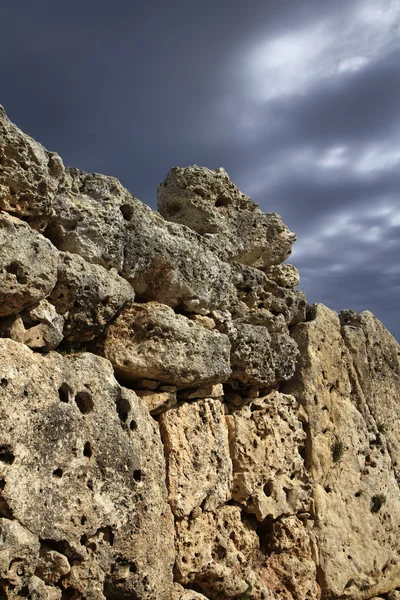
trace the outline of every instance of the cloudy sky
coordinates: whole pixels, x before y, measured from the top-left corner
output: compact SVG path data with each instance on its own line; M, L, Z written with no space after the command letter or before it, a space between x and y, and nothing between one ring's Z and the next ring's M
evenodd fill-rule
M196 164L213 168L224 166L234 181L266 211L278 212L298 237L291 260L300 270L309 302L320 301L335 309L372 310L400 340L399 300L400 296L400 0L169 0L118 0L16 1L2 5L0 45L0 100L12 120L50 149L57 151L68 165L114 175L141 200L156 207L156 187L172 166Z

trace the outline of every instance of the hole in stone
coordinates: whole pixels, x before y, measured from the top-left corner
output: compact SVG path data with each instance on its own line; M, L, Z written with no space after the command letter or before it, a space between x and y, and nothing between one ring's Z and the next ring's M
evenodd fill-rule
M272 481L268 481L264 486L263 488L264 494L268 497L270 497L272 495L273 489L273 483Z
M11 464L14 462L15 458L14 454L13 454L11 445L5 444L4 445L0 445L0 461L5 463L7 464Z
M0 491L1 491L5 488L6 482L2 477L0 480Z
M87 483L88 490L89 488L92 492L93 490L93 483L90 479Z
M91 458L93 454L90 442L86 442L84 446L83 453L84 456L90 459Z
M132 206L128 204L125 204L120 206L120 209L124 219L128 221L129 221L132 219L134 212L134 210Z
M72 391L70 387L65 383L63 383L60 387L58 391L59 395L59 398L61 402L68 403L70 398L70 395Z
M99 537L101 533L103 540L111 546L113 546L114 542L114 537L115 537L113 532L111 526L104 526L106 527L99 528L96 533Z
M88 518L84 515L82 516L80 521L81 525L84 525L86 523L87 519Z
M63 474L63 472L61 468L58 468L53 471L53 476L58 478L62 478Z
M215 205L216 207L220 207L227 206L231 203L231 200L228 198L224 197L220 197L216 199Z
M0 381L0 385L2 386L6 386L8 384L8 380L4 378L3 377Z
M7 501L4 497L0 496L0 517L5 518L12 520L14 518L13 516L13 512Z
M15 275L16 279L18 283L23 284L27 283L27 278L24 272L22 267L19 263L15 261L11 263L6 267L6 271L10 274Z
M142 474L141 470L134 470L133 475L133 477L135 481L140 482L142 479Z
M86 414L90 413L93 409L94 405L91 395L87 392L83 391L78 393L75 397L75 401L79 409L82 414Z
M137 428L137 422L136 424L135 420L131 420L129 426L132 431L135 431Z
M128 400L122 397L119 397L116 402L116 407L118 415L120 419L123 423L125 423L128 417L130 410L130 405Z

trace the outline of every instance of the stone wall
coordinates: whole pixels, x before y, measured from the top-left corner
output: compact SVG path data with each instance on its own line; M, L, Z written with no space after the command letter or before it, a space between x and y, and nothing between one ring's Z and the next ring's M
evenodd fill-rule
M145 206L112 178L64 167L61 159L21 132L0 109L0 599L167 600L290 600L400 598L400 462L400 347L372 314L344 312L339 316L322 305L307 307L296 268L285 263L295 238L276 213L264 213L230 181L226 171L193 167L172 169L158 191L159 213Z

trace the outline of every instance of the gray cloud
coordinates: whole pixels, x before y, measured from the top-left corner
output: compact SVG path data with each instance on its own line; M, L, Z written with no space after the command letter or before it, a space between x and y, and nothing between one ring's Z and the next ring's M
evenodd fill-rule
M371 309L400 339L400 327L397 315L400 281L399 265L400 91L399 0L335 0L302 0L264 0L205 2L149 0L141 3L124 0L57 3L43 0L25 5L23 11L11 2L2 7L2 23L6 23L0 41L1 102L14 122L52 149L57 150L68 164L117 176L139 198L155 207L156 186L173 165L197 164L213 167L224 166L243 191L251 194L264 210L279 212L299 237L292 259L302 272L302 282L310 301L322 301L334 308Z

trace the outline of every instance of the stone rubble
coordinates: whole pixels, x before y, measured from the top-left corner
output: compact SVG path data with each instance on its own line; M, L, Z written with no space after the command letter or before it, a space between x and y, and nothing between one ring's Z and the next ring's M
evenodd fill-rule
M158 188L159 214L142 204L114 178L70 168L10 122L0 106L0 599L94 600L395 600L400 597L400 346L371 313L334 312L320 304L308 308L296 267L285 263L295 238L276 213L265 213L237 188L223 169L173 168Z

